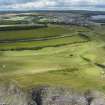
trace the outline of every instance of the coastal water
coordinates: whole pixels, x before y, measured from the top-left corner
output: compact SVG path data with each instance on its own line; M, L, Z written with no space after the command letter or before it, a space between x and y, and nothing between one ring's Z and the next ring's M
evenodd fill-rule
M105 15L95 15L90 17L92 18L90 19L94 20L98 20L105 19Z

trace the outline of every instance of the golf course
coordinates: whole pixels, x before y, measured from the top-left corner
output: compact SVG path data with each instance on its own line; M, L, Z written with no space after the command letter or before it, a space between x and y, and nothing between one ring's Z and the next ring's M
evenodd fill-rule
M105 41L104 43L105 37L104 35L105 31L105 26L95 27L90 28L81 26L69 25L48 25L48 27L43 28L39 28L27 30L16 30L0 31L0 83L5 83L12 82L17 84L22 88L27 90L32 88L38 85L59 86L65 87L72 88L78 91L85 91L89 89L93 89L98 90L105 92Z

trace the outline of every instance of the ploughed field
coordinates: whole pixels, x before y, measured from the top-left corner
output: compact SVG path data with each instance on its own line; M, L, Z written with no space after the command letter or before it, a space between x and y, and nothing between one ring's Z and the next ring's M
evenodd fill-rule
M47 27L28 30L8 31L0 31L0 82L14 82L18 84L21 88L27 89L31 88L37 85L54 85L68 87L81 91L89 89L95 89L103 91L105 91L105 27L92 27L90 28L78 26L70 26L50 25Z

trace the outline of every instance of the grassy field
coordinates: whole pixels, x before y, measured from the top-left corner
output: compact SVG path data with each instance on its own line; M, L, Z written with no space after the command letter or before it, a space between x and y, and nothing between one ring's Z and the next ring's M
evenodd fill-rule
M20 39L33 38L37 38L48 37L55 36L59 36L63 34L69 33L73 33L75 29L71 27L71 28L66 27L68 26L60 26L62 27L56 26L49 26L51 27L40 28L28 30L22 30L18 31L20 30L16 31L17 30L13 31L1 31L0 34L0 40L11 39ZM81 30L83 29L82 27Z
M46 46L42 49L36 50L13 51L1 51L0 54L0 81L2 82L6 82L11 81L16 83L21 87L25 89L29 89L32 88L37 85L54 85L68 87L75 89L79 91L84 91L88 89L96 89L105 92L105 48L104 35L100 33L99 28L94 28L94 30L92 31L86 28L73 26L72 27L68 27L67 31L63 30L59 28L59 32L64 34L71 34L75 33L75 35L71 37L68 37L50 40L35 42L37 41L29 42L20 42L8 44L0 44L0 49L4 49L3 48L7 49L25 47L33 47ZM82 32L88 32L88 36L91 40L87 41L86 37L77 34L77 32ZM54 30L50 30L52 35L56 35L57 34L52 34ZM68 30L72 30L72 33L68 32ZM60 45L61 46L56 46L56 45ZM50 34L48 30L49 36ZM16 31L16 35L18 35L17 33ZM28 35L27 38L29 37ZM50 47L45 47L48 46Z

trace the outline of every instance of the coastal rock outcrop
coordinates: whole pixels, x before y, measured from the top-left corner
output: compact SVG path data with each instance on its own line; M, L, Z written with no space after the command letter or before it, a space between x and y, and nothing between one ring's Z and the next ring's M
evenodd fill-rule
M71 89L69 89L58 87L41 86L35 87L35 88L28 91L24 91L18 87L19 86L12 84L8 84L10 85L0 85L0 105L105 105L105 95L103 93L96 91L88 91L84 93L81 93L75 92Z

